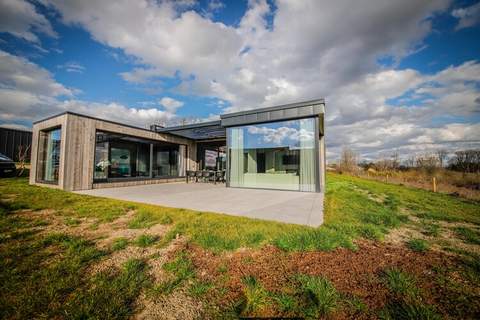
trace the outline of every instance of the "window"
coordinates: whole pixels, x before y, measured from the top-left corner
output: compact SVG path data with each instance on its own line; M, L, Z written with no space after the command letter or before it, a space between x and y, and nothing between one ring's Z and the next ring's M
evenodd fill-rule
M185 146L165 143L114 133L97 131L96 136L95 159L94 180L97 182L108 181L108 179L124 179L135 178L133 179L156 177L174 177L185 176ZM153 160L151 165L150 162L151 156ZM151 155L151 146L153 150L153 154Z
M56 128L51 130L41 131L39 133L39 141L38 160L37 164L38 168L37 175L37 180L42 182L53 183L58 183L59 176L60 160L61 134L61 128Z
M310 118L304 119L269 123L228 128L228 147L230 166L230 186L235 187L262 188L307 191L315 191L316 187L315 132L315 118Z

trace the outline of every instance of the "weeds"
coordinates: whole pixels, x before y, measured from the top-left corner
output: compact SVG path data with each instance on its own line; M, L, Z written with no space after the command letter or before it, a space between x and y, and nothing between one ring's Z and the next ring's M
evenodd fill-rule
M127 238L121 237L114 239L113 243L112 244L112 249L113 251L117 251L122 250L126 248L129 242Z
M480 245L480 231L464 227L457 227L459 228L455 228L455 233L462 239L466 242L469 243L473 244Z
M337 307L338 303L340 297L339 294L331 282L327 279L320 276L299 275L298 280L300 284L300 288L306 296L309 301L310 301L309 305L313 305L314 309L320 316L324 316L328 315L334 311Z
M416 298L419 294L418 288L416 286L414 278L398 269L394 268L389 269L385 270L384 275L385 284L391 291L397 295L410 297L411 298Z
M407 246L412 250L418 252L424 252L428 250L430 246L428 242L426 240L420 239L412 239L407 242Z
M174 277L158 285L154 288L154 292L162 294L169 294L178 287L183 284L186 280L193 279L195 275L194 269L191 261L188 257L187 253L183 251L179 252L174 260L163 265L163 269L168 272Z
M422 297L413 277L395 268L391 268L384 271L384 280L386 285L389 289L393 296L390 303L381 311L379 315L381 319L414 319L429 320L440 319L433 306L427 305L422 302Z
M245 305L242 312L248 313L252 313L264 309L269 303L269 295L267 291L263 287L253 276L248 276L241 279L244 285L244 289L243 291L245 299Z
M135 245L141 247L147 247L152 245L159 240L158 236L143 234L136 238L134 242Z

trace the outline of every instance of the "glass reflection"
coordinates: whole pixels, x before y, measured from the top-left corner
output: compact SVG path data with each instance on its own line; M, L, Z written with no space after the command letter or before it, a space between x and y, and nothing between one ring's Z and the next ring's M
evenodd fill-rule
M315 118L304 119L228 128L228 138L230 166L230 186L237 187L260 188L308 191L315 191Z

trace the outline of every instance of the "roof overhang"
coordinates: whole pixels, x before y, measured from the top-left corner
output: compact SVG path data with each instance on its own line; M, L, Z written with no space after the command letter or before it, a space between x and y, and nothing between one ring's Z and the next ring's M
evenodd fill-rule
M185 125L173 127L169 127L158 129L157 128L156 132L173 134L179 136L187 138L194 140L203 140L222 139L226 139L226 129L221 126L221 122L219 119L218 121L214 121L199 123Z
M222 127L227 127L244 125L260 123L282 121L311 117L321 117L322 119L325 112L325 103L323 99L318 99L304 102L288 104L284 105L266 108L250 110L239 112L221 115L221 123Z

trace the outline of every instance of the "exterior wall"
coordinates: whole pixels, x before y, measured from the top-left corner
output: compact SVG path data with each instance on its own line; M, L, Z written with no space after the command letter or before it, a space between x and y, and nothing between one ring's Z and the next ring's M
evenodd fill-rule
M91 189L94 187L93 180L95 148L95 136L96 130L99 130L122 134L159 141L163 141L178 144L183 144L187 146L187 170L194 170L196 165L196 155L195 142L187 139L164 133L158 133L143 129L125 126L111 122L101 120L68 113L34 124L33 130L32 163L30 177L30 183L35 184L44 185L69 191ZM36 182L38 149L38 141L39 131L61 125L62 129L61 144L61 153L59 173L59 185L43 184ZM105 183L112 186L129 185L133 181L119 181L114 183ZM146 181L160 181L161 179L136 181L134 182L138 184L146 184ZM99 183L94 185L98 187Z
M326 184L325 180L326 164L325 144L325 140L324 135L320 136L319 145L319 151L318 149L319 155L319 163L318 161L319 167L319 183L320 189L319 191L324 193Z
M14 161L19 161L18 154L18 150L20 146L27 147L31 148L32 140L32 132L8 128L0 127L0 152L10 158ZM29 149L27 157L27 161L30 161L30 153L31 149Z
M57 117L48 119L42 122L34 124L32 134L31 162L30 175L29 180L30 184L42 185L54 188L65 189L64 173L65 169L66 140L67 114L64 114ZM49 129L56 127L61 127L60 163L59 166L59 177L57 185L53 184L43 184L37 182L37 175L39 132L43 130Z
M93 189L98 189L116 187L123 187L140 185L159 184L163 183L180 182L184 182L186 178L152 178L154 179L141 180L116 182L98 183L94 183L93 185Z

